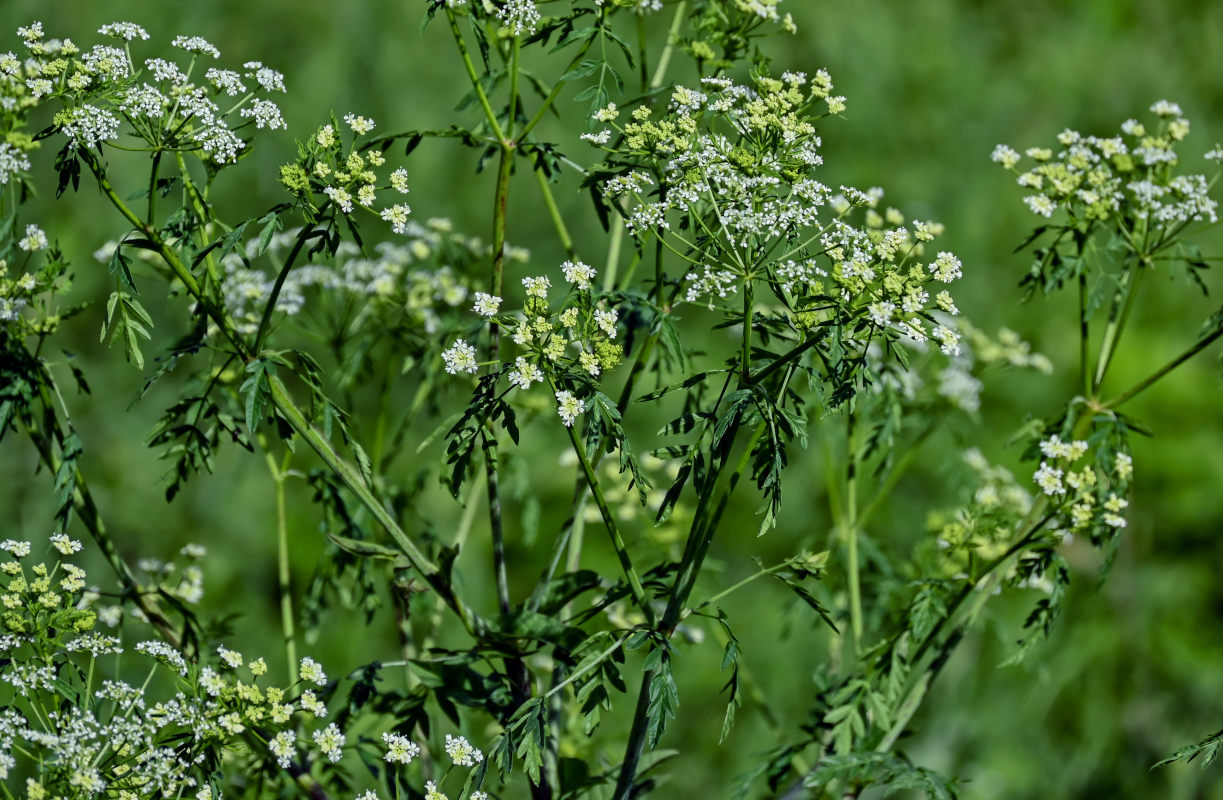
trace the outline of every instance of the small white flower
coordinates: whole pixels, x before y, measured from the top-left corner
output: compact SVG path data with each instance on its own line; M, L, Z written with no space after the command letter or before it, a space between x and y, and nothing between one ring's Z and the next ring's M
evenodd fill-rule
M598 309L594 311L594 317L597 327L606 335L610 338L615 338L617 331L616 326L618 319L618 312L613 309L610 310Z
M255 98L250 106L243 108L240 112L241 117L253 117L257 128L261 129L266 128L270 129L287 128L287 124L284 121L279 108L276 104L270 101Z
M445 741L445 750L456 766L473 766L477 763L483 761L484 756L481 751L472 746L464 736L457 737L447 734Z
M241 653L236 651L230 650L222 645L218 645L216 652L227 667L236 668L243 666L243 657Z
M991 155L991 160L1002 165L1006 169L1010 169L1018 163L1020 156L1014 149L1004 144L1000 144L996 146Z
M1114 470L1119 480L1128 480L1132 474L1132 457L1125 453L1117 453L1115 457L1114 466Z
M390 177L390 181L392 188L401 193L405 194L409 193L408 174L405 168L400 167L393 172Z
M474 374L479 370L475 357L475 349L464 340L459 339L447 350L442 353L442 357L445 364L445 371L450 374L457 374L461 371Z
M491 317L496 315L502 302L502 298L482 292L476 292L473 310L476 314L488 317Z
M1051 467L1048 463L1042 461L1040 467L1034 475L1034 480L1045 494L1050 496L1066 494L1066 490L1062 482L1063 470Z
M601 371L598 359L593 353L584 351L579 354L579 361L581 368L585 370L593 377L597 377Z
M324 193L338 206L343 213L351 213L354 207L352 198L349 192L341 187L329 186L324 189Z
M313 740L327 758L333 763L338 762L342 756L341 749L347 739L334 722L322 730L316 730L312 735Z
M323 701L316 697L313 690L309 689L302 692L300 699L302 708L320 719L327 716L327 706L323 706Z
M540 14L533 0L506 0L505 4L496 9L496 15L507 28L516 36L533 33L540 19Z
M532 382L542 382L544 376L537 365L527 361L526 358L519 356L515 363L516 368L507 375L510 383L524 390L529 389Z
M420 747L407 737L387 732L382 734L382 738L387 748L387 752L384 756L384 760L391 763L410 764L420 753Z
M1024 202L1029 206L1030 210L1034 213L1047 218L1052 216L1052 214L1057 208L1057 204L1045 195L1031 195L1024 198Z
M397 204L383 210L380 214L382 220L390 222L394 233L401 234L406 234L408 219L411 210L409 206L405 204Z
M269 741L269 750L276 759L279 766L284 769L289 768L295 752L296 735L291 731L285 730L279 733Z
M7 539L0 543L0 548L10 553L17 558L22 558L29 555L31 551L31 544L27 541L20 541L11 539Z
M144 40L149 40L149 35L145 29L140 26L130 22L114 22L102 26L98 31L99 34L123 39L125 41L131 41L137 38Z
M607 106L595 112L593 117L596 121L603 122L610 122L615 120L619 114L616 104L611 101Z
M253 79L266 91L277 91L286 92L282 73L266 67L259 61L250 61L243 64L246 70L245 77Z
M960 261L954 254L945 251L939 253L935 261L929 265L929 271L936 280L945 283L950 283L962 276L962 265Z
M525 288L528 297L536 297L542 299L546 299L547 295L547 290L550 286L550 280L545 276L539 276L537 277L523 277L522 283Z
M594 268L580 261L564 261L561 266L566 281L580 290L584 291L590 289L591 281L595 276L596 272Z
M555 393L558 409L558 414L566 427L571 427L580 413L584 410L582 401L567 390L560 390Z
M594 146L601 146L605 145L609 142L611 134L611 129L604 129L596 133L584 133L580 135L581 139L588 142Z
M165 642L151 640L138 643L134 648L138 652L147 655L177 671L180 676L186 676L188 667L181 653ZM204 672L201 672L201 685L203 685ZM209 691L206 685L204 690Z
M320 664L310 657L303 657L300 662L300 675L302 680L309 681L319 686L324 686L327 682L327 678Z
M345 122L353 132L359 135L365 134L374 129L375 123L372 119L351 113L347 113L344 117Z
M1150 111L1160 117L1183 117L1183 112L1178 104L1165 100L1159 100L1150 107Z
M213 45L201 37L197 36L178 36L172 41L172 45L186 50L193 53L210 55L214 58L219 58L220 54L218 49Z
M64 555L70 555L82 551L82 543L78 540L74 540L63 534L55 534L50 537L50 544L60 553Z

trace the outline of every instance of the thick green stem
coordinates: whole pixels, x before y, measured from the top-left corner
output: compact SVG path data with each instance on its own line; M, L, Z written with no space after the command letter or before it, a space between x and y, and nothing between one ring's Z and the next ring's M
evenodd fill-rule
M698 508L660 627L663 635L669 637L673 634L686 602L730 497L749 460L755 442L764 431L764 425L760 424L747 445L733 475L728 481L716 506L711 501L722 475L715 475L709 484L709 489ZM628 800L644 748L648 724L647 714L653 673L644 670L633 721L612 800ZM739 426L737 422L726 435L732 443L737 436Z
M668 68L671 57L678 39L679 30L682 24L687 7L687 0L682 0L676 5L674 14L669 28L665 45L661 53L652 78L649 85L651 89L661 86Z
M397 544L410 564L458 616L469 633L475 634L481 626L480 622L455 594L446 578L402 529L391 514L367 486L358 470L339 456L325 437L311 425L292 400L282 381L277 376L269 376L268 383L273 403L283 418L306 442L366 508Z
M494 435L489 431L484 438L485 462L485 469L487 484L488 509L493 551L494 573L499 609L502 614L508 614L511 609L505 553L501 501L500 497L497 453Z

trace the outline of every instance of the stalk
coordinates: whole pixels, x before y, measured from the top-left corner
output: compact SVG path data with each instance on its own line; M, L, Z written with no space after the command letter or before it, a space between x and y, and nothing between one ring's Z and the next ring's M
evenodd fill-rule
M273 481L276 507L277 560L282 632L290 684L296 683L299 677L291 586L291 574L288 547L286 493L285 489L292 452L287 451L281 463L277 464L268 448L266 439L260 436L265 453L265 462Z
M1201 339L1185 351L1157 370L1145 379L1106 402L1105 407L1114 409L1138 395L1186 361L1203 350L1223 335L1223 324L1214 331Z
M1101 385L1133 306L1143 277L1147 270L1145 256L1140 256L1127 274L1127 284L1124 289L1125 293L1124 301L1119 312L1114 304L1114 312L1105 330L1101 346L1094 383L1094 388L1098 390Z
M588 485L602 516L613 546L629 585L635 601L645 616L649 627L654 627L656 621L654 613L639 577L629 555L615 518L607 503L593 467L579 437L571 426L566 426L571 445L578 458ZM552 390L556 391L555 384L550 382Z
M847 409L846 436L847 455L845 501L845 513L842 520L842 531L848 546L847 563L853 652L855 659L862 653L863 617L861 602L860 575L858 543L857 504L857 453L854 442L854 428L855 416L851 405Z
M288 424L316 453L367 509L397 544L411 565L457 615L468 632L475 635L483 624L457 596L441 571L428 558L398 524L394 518L365 484L359 471L336 453L330 442L312 426L293 402L281 380L275 376L269 376L269 388L274 405Z

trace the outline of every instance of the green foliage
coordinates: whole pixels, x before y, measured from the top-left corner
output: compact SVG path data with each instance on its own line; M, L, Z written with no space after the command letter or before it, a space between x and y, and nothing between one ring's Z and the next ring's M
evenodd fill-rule
M114 579L86 596L74 567L25 572L23 539L5 540L4 726L0 778L31 795L345 796L615 798L709 788L691 761L703 742L725 744L718 775L739 771L738 796L837 797L904 792L955 798L962 764L930 756L911 735L944 709L930 700L984 616L1009 644L999 661L1035 665L1051 657L1084 564L1102 582L1119 560L1133 492L1139 413L1129 403L1223 336L1218 312L1161 367L1121 346L1157 270L1183 274L1193 292L1208 289L1213 178L1195 171L1182 110L1165 101L1109 139L1065 131L1048 151L995 149L994 160L1015 173L1040 224L1022 246L1035 260L1021 286L1033 301L1069 289L1071 317L1041 319L1078 342L1078 375L1040 388L1010 420L1033 481L991 460L1006 434L981 422L983 383L1005 369L1052 371L1052 363L1007 329L987 332L959 317L961 260L934 240L959 234L906 214L836 173L847 110L827 71L795 73L773 63L794 21L773 2L429 3L420 8L425 39L445 48L455 72L387 133L359 112L323 113L288 150L267 138L286 124L281 74L244 54L228 72L208 41L186 37L159 51L130 23L103 27L116 47L52 39L36 24L18 32L23 59L1 57L4 132L0 218L0 436L46 471L53 524L87 532ZM101 338L146 376L130 415L168 469L165 496L182 513L218 484L244 525L274 530L275 558L244 539L242 569L273 576L274 633L287 682L221 644L234 595L201 605L204 579L191 547L185 569L126 559L138 540L113 513L94 433L76 422L88 403L61 390L67 372L80 391L121 396L104 352L69 353L77 313L103 321ZM57 208L87 203L92 186L110 214L107 286L74 285L65 254L36 223L53 180ZM461 164L487 220L431 217L468 190L416 180L443 161ZM139 639L160 678L137 689L116 650ZM239 173L280 177L276 198L234 196ZM77 751L51 707L95 718ZM298 649L308 646L350 663L334 681ZM127 718L138 727L143 754L108 745ZM1216 756L1218 736L1160 762ZM102 614L119 625L115 638L86 638ZM138 778L147 759L157 759L164 786ZM91 695L96 673L123 682ZM715 707L723 723L693 737ZM774 657L793 646L802 663Z

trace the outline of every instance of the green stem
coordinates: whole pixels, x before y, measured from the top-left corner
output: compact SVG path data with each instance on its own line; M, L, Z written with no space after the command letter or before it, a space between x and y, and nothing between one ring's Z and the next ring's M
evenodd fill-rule
M456 43L469 78L492 131L498 141L505 142L505 136L495 113L484 90L458 25L454 12L447 8L446 13L452 35ZM512 107L510 121L512 125Z
M502 614L508 614L511 609L505 553L502 511L499 488L498 461L495 436L491 430L484 436L485 468L487 487L488 509L492 542L495 580L499 609Z
M859 530L857 515L857 476L858 458L854 438L855 415L851 404L847 409L846 432L846 449L845 511L842 521L842 531L848 546L847 562L853 654L856 659L862 652L863 624L863 616L861 604L860 571L858 546Z
M594 470L588 457L583 444L572 426L566 426L571 445L578 458L590 490L603 519L614 549L630 587L635 601L645 616L649 627L654 627L656 620L654 612L628 552L614 515L608 505ZM554 393L556 390L555 383L550 382Z
M155 221L156 195L157 197L156 186L158 173L162 151L159 149L154 152L151 166L148 193L146 223L149 227L154 227Z
M323 235L323 231L317 231L311 226L307 226L299 233L289 254L279 272L264 308L254 340L252 352L256 354L262 351L263 344L269 328L271 317L285 281L306 241L317 236Z
M277 519L276 525L277 543L278 585L280 597L281 623L290 685L299 679L291 585L291 575L288 545L286 492L285 488L292 451L286 451L282 462L278 465L268 448L266 438L260 436L261 443L264 448L266 464L273 480Z
M681 0L677 5L668 31L665 45L661 53L652 78L649 85L651 89L657 88L662 85L676 43L678 39L679 30L683 20L687 5L687 0Z
M864 528L877 511L881 508L882 502L886 499L915 460L922 447L936 429L936 423L932 421L922 429L909 448L893 466L884 480L875 493L870 503L857 517L858 528Z
M673 633L687 598L695 584L695 580L729 498L749 460L754 443L764 431L764 425L760 424L749 442L733 475L727 482L714 511L710 512L712 494L717 494L717 485L725 475L712 475L709 492L703 497L693 521L684 553L661 624L661 633L669 638ZM640 758L643 753L648 726L647 716L653 672L643 671L642 679L630 734L612 800L626 800L630 797ZM725 434L732 443L736 439L739 425L735 423L732 430Z
M545 699L550 698L578 679L590 672L609 658L619 649L632 632L626 632L621 635L614 644L601 653L592 661L570 675L563 681L554 686L544 695Z
M1085 272L1081 269L1078 277L1079 289L1079 312L1080 364L1081 378L1084 390L1084 396L1091 397L1091 374L1089 360L1089 323L1087 311L1087 285Z
M328 440L309 423L290 397L282 381L277 376L269 376L268 382L272 400L281 415L294 431L303 438L316 453L358 499L398 545L410 564L458 616L467 631L474 635L481 626L481 622L454 593L446 578L402 529L394 518L363 480L359 471L336 453Z
M743 319L742 323L743 327L740 362L741 379L742 385L751 385L752 377L750 368L752 331L754 321L753 316L754 284L750 277L744 282L743 293L743 307L742 311Z
M217 326L222 336L243 360L249 360L247 349L242 342L222 310L206 296L192 273L182 262L177 255L151 227L144 224L120 198L96 162L90 159L89 165L103 193L117 210L139 231L147 236L157 247L157 253L170 269L174 277L179 280L208 316Z
M1124 301L1118 314L1114 304L1114 312L1105 330L1098 359L1094 385L1094 389L1098 390L1102 384L1105 375L1123 331L1138 293L1138 288L1147 269L1144 256L1138 256L1127 274L1126 286L1121 290L1125 292Z
M572 238L561 215L548 180L541 169L534 169L535 173L548 213L566 254L569 258L576 258L576 252Z
M1106 402L1103 406L1113 409L1132 399L1182 364L1207 347L1223 335L1223 323L1216 330L1201 339L1185 351L1146 378L1135 385Z

